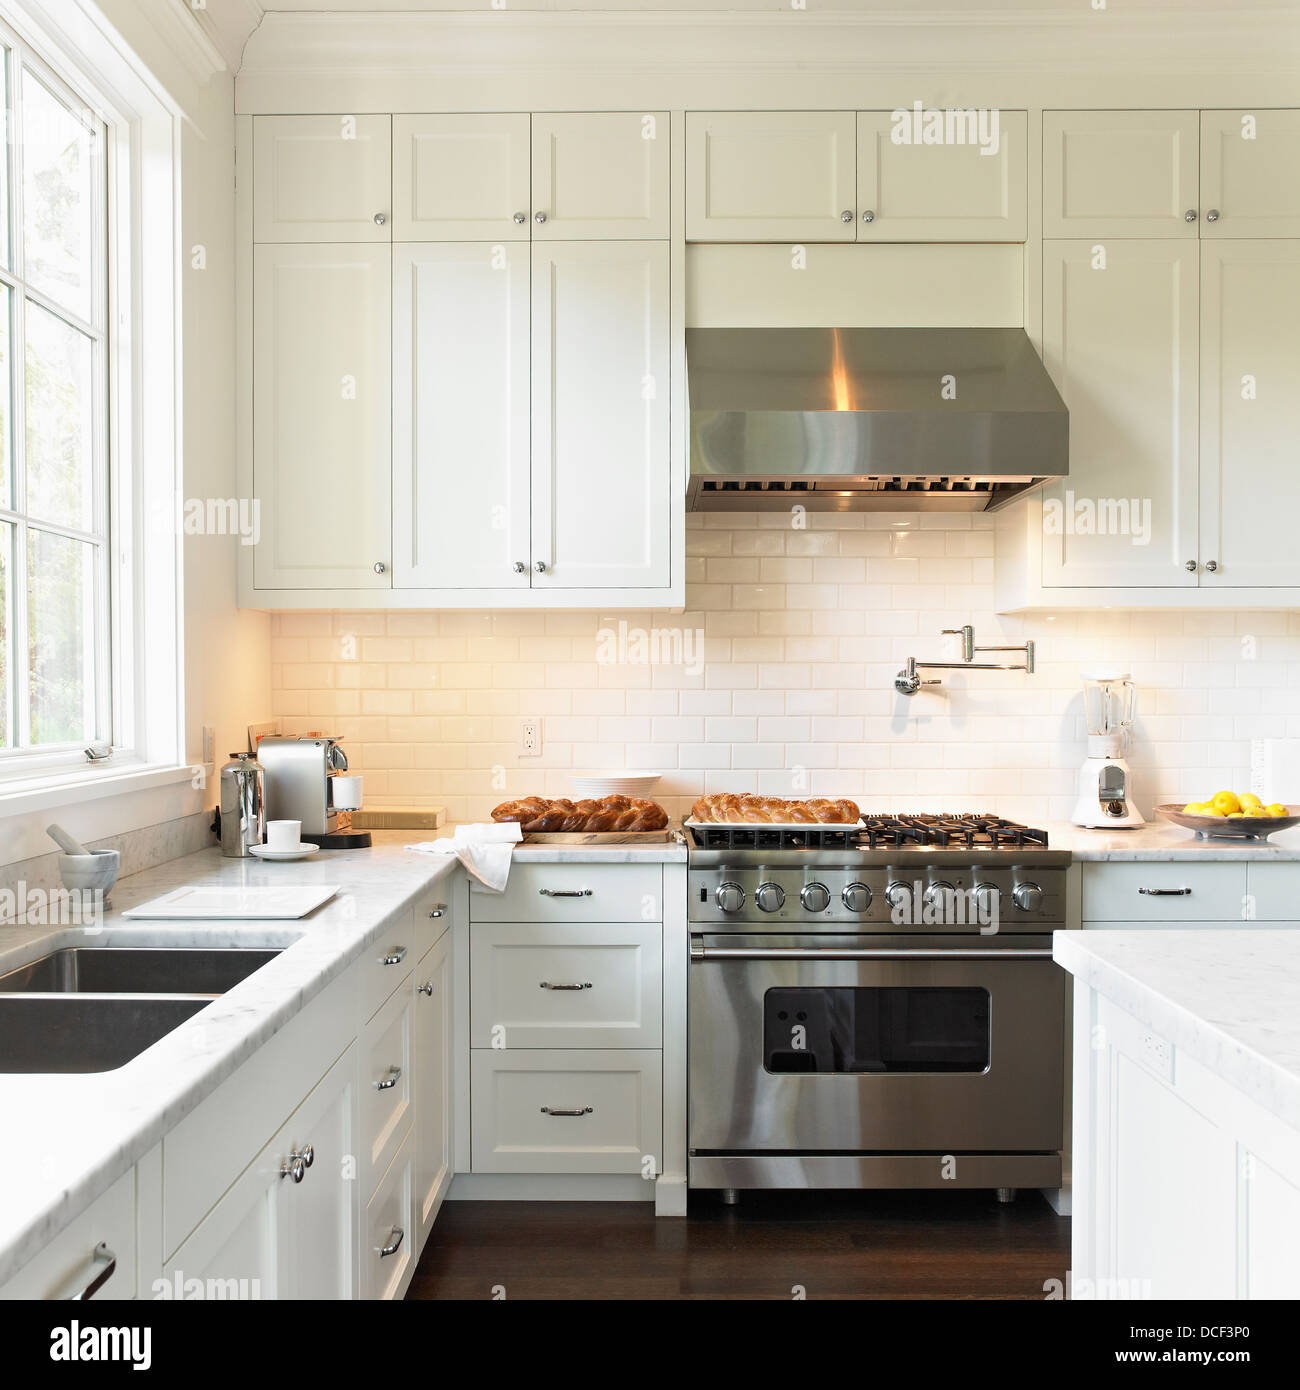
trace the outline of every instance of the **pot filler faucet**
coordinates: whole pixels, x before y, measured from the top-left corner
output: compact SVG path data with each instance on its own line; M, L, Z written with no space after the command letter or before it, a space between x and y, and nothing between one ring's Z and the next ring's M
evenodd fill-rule
M913 695L922 685L938 685L942 682L937 679L924 680L918 674L919 670L941 669L952 670L1021 670L1031 674L1035 672L1035 649L1033 640L1028 640L1021 646L976 646L973 626L968 624L959 629L942 630L942 635L956 635L962 638L962 660L955 662L919 662L913 657L909 657L905 668L895 678L895 688L900 694ZM1023 654L1024 662L1019 664L1006 664L991 662L975 662L975 654L991 652Z

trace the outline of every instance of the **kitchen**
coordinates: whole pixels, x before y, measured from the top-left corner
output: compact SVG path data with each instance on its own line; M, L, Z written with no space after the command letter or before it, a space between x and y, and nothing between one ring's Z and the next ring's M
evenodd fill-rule
M13 1298L461 1299L774 1297L1259 1300L1296 1297L1300 1196L1295 888L1300 861L1300 566L1294 544L1300 297L1300 15L1294 5L1023 6L492 4L220 0L143 9L125 0L0 0L14 131L8 188L14 441L0 555L10 578L0 822L0 1098L19 1138L0 1164L0 1293ZM596 1260L574 1227L640 1252L646 1273ZM798 1253L844 1230L839 1260L803 1276Z

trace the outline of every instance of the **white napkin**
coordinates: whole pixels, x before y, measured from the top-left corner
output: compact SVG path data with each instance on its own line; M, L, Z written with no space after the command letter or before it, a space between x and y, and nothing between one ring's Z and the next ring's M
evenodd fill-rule
M405 846L409 851L432 854L454 854L474 879L491 891L503 892L507 884L512 858L513 845L523 840L520 824L513 823L477 823L458 826L451 837Z

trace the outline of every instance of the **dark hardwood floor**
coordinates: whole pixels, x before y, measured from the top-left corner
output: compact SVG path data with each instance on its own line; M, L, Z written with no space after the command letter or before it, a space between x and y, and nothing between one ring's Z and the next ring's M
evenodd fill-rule
M725 1207L712 1192L693 1196L687 1219L655 1219L652 1203L499 1202L461 1201L444 1203L410 1286L407 1299L492 1299L497 1285L508 1300L729 1299L792 1299L800 1285L810 1299L1044 1299L1044 1281L1064 1278L1069 1262L1069 1218L1058 1217L1036 1191L1022 1192L1014 1205L1000 1206L992 1192L745 1193L737 1207Z

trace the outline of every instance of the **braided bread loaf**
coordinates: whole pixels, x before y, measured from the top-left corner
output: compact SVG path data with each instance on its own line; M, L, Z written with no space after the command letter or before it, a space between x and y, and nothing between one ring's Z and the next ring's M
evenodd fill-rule
M703 796L695 801L690 818L703 823L843 824L855 824L860 818L860 809L853 801L845 799L814 798L795 800L749 794L722 793Z
M566 798L551 799L532 796L502 803L491 812L494 822L519 822L524 833L629 832L650 832L665 829L669 818L663 807L652 801L612 794L598 800L584 799L574 802Z

